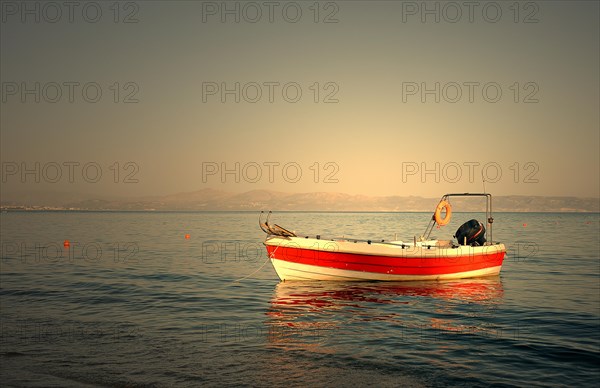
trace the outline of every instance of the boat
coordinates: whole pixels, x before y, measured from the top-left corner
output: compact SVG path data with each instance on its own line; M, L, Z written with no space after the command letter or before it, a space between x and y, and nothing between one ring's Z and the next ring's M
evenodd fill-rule
M499 276L506 252L505 244L493 241L492 227L494 220L492 214L492 195L487 193L451 193L442 196L424 233L408 242L402 241L371 240L342 237L332 237L300 235L276 224L269 222L271 211L263 222L264 212L259 215L259 226L267 235L264 242L268 256L277 274L281 281L311 280L342 281L401 281L446 280L494 276ZM473 219L464 223L459 227L451 240L441 240L429 238L434 227L447 225L452 217L451 199L457 197L478 197L486 198L485 218L487 229L481 221Z

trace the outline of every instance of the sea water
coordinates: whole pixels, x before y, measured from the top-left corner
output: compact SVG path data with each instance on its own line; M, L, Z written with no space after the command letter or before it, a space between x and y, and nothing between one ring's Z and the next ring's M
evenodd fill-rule
M256 212L6 212L1 214L0 329L2 386L210 386L233 385L269 386L294 385L349 386L534 385L595 386L600 379L600 233L599 214L495 213L493 237L509 248L500 277L440 282L372 283L318 282L280 283L266 255ZM303 235L313 235L411 241L424 232L431 217L430 213L344 213L286 212L274 214L271 221ZM455 212L451 226L433 230L432 237L449 240L460 223L482 215Z

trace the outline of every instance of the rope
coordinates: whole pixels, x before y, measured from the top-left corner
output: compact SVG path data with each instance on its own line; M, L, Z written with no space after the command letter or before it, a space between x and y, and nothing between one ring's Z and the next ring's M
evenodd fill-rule
M267 256L267 260L256 270L250 274L241 278L234 280L230 283L236 283L249 277L255 274L265 266L265 264L272 258L269 256Z
M267 260L256 270L250 274L241 278L234 280L231 282L229 283L236 283L246 279L252 276L262 269L266 264L269 260L273 258L276 251L281 245L282 241L279 244L271 254L267 255Z
M267 259L265 261L260 267L250 274L238 279L231 281L227 283L224 283L218 287L206 290L204 291L213 291L220 290L226 287L228 287L232 285L248 278L252 276L262 269L266 264L273 256L278 248L280 247L283 242L282 240L280 243L270 255L267 255Z

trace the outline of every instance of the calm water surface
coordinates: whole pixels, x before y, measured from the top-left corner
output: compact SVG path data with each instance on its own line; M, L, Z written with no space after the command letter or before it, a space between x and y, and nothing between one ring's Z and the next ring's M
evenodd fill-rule
M111 213L10 212L1 214L2 255L0 277L1 327L1 380L3 386L184 386L247 385L251 386L320 385L440 386L444 385L595 386L600 379L600 231L598 214L565 214L495 213L494 238L510 248L500 277L444 282L370 283L280 283L265 255L257 213ZM412 241L413 236L424 232L430 213L282 213L274 215L276 222L300 233ZM450 226L434 231L435 236L449 239L459 224L475 215L456 213ZM62 246L66 238L72 243L68 249Z

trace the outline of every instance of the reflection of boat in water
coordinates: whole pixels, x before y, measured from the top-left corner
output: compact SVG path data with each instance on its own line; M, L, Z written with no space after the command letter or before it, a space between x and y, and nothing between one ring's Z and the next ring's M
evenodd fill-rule
M267 316L271 342L276 343L309 345L322 341L330 334L342 332L350 327L354 330L361 330L366 327L365 322L380 321L403 330L408 328L425 327L451 332L463 330L459 325L443 316L456 315L456 311L470 305L473 314L483 315L495 310L502 301L504 292L499 276L486 278L432 282L428 281L408 282L282 282L276 285Z
M331 282L321 282L317 284L310 282L298 282L290 283L282 282L276 285L274 297L271 302L272 306L302 306L320 308L337 304L366 302L373 303L403 303L403 297L429 297L460 301L466 303L491 301L503 297L503 291L502 284L498 276L488 278L432 282L424 281L402 282L363 282L359 283Z
M327 238L318 235L313 238L308 236L302 237L276 224L270 224L268 215L266 221L259 220L260 227L267 235L265 242L266 248L272 263L281 280L336 280L340 281L359 280L401 281L458 279L499 275L506 251L504 244L492 242L492 202L490 194L466 194L447 194L443 196L423 236L410 242L377 240L365 240L339 237ZM462 196L478 196L486 198L486 217L489 241L485 237L486 229L482 223L476 220L466 221L455 233L456 241L430 239L430 235L435 225L444 226L450 221L451 215L450 197ZM441 215L445 209L445 217Z

